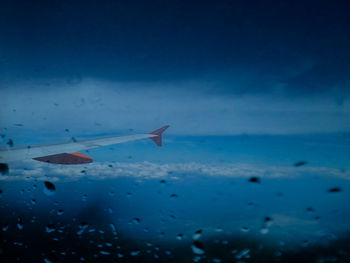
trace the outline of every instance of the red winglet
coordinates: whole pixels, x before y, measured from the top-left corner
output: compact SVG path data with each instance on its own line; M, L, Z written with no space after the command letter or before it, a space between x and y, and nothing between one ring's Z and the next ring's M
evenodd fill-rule
M165 125L167 126L164 126L156 130L149 133L150 134L158 135L155 137L151 137L150 139L155 142L157 146L162 146L162 134L169 126L170 125Z

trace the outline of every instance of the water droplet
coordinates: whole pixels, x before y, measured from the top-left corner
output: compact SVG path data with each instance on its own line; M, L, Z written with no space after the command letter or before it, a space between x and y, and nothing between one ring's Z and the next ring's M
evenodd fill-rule
M44 186L44 194L48 196L51 196L55 194L56 188L54 184L48 181L45 181L44 184L45 188Z
M82 197L82 201L84 201L84 203L87 199L88 195L87 194L83 194Z
M4 163L0 163L0 174L1 174L5 175L9 173L9 168L8 164Z
M335 193L340 192L343 190L339 187L335 187L331 188L327 191L330 193Z
M77 235L82 235L87 228L88 228L88 224L85 222L83 222L77 227L81 230L77 231Z
M205 252L203 245L198 241L194 241L192 244L192 249L193 253L194 253L198 255L203 255Z
M215 231L218 232L222 232L224 230L222 228L218 227L218 229L217 227Z
M173 198L178 198L178 195L176 194L171 194L170 197Z
M234 257L237 259L247 258L245 259L250 258L249 251L250 253L250 249L245 249L243 250Z
M100 254L103 255L110 255L110 252L104 251L100 251Z
M202 230L201 229L196 231L195 232L192 237L194 239L192 240L197 240L201 237L202 233Z
M250 229L246 226L243 226L241 229L242 232L248 232L249 230Z
M112 222L110 225L113 235L117 235L117 231L115 226Z
M23 222L21 217L19 217L17 221L17 226L18 230L22 230L23 228Z
M36 199L32 199L31 202L34 206L36 203Z
M308 207L305 209L309 212L314 212L314 211L313 207Z
M7 223L2 227L2 231L7 231L9 226Z
M183 234L179 233L181 234L178 234L176 238L179 240L182 240L183 238Z
M10 145L9 146L9 147L13 147L14 145L12 138L11 140L10 138L6 144Z
M261 227L260 233L263 234L267 234L269 232L268 228L264 227L262 229Z
M294 165L295 167L299 167L307 164L307 162L305 161L298 161L300 162L296 162Z
M283 254L279 251L275 251L274 255L277 257L283 256L281 255Z
M140 224L140 220L141 222L140 218L135 217L135 218L132 219L132 223L136 224Z
M58 214L59 216L64 214L64 211L61 209L60 208L57 212L57 216Z
M255 176L249 178L249 182L254 183L260 183L261 182L259 177Z
M50 224L46 226L46 232L49 233L56 231L55 230L55 226L52 224Z
M125 256L121 253L119 253L117 254L118 258L123 258Z
M139 255L141 251L139 250L134 250L136 251L131 251L130 254L131 256L135 256Z
M193 258L194 263L195 262L199 262L201 258L200 256L197 256Z
M264 219L264 223L266 227L267 227L271 226L273 222L272 218L268 217L265 217Z
M302 244L300 245L303 247L308 247L309 245L309 241L308 240L304 240Z

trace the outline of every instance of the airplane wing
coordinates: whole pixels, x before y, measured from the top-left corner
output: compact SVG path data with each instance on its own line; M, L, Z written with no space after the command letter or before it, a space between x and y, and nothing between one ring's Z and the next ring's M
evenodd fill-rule
M8 149L0 151L0 163L6 163L30 159L49 163L60 164L79 164L92 162L92 158L77 152L81 151L116 144L132 141L149 138L155 142L158 146L162 146L162 133L169 127L168 125L147 134L140 134L120 136L113 136L107 137L78 140L71 142L51 144Z

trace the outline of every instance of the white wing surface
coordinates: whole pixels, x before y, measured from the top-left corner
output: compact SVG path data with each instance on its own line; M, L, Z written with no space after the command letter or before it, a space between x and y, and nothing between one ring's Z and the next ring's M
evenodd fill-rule
M149 138L153 140L158 146L162 146L161 139L161 134L170 126L165 126L147 134L140 134L120 136L114 136L81 140L79 140L72 142L61 143L42 145L23 147L16 148L16 147L0 151L0 163L6 163L23 160L31 159L35 159L39 161L51 162L49 161L52 156L61 156L62 154L66 154L66 156L72 156L72 154L81 151L111 145L132 141ZM87 157L92 161L92 159L79 153L74 156ZM78 164L75 162L71 163L61 163L63 164ZM53 163L59 163L61 162L52 162ZM46 159L45 157L51 157Z

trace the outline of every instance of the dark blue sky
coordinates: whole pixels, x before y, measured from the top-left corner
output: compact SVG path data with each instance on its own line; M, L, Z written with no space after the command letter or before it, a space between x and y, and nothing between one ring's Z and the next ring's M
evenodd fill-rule
M140 131L148 131L167 124L171 125L170 133L188 135L249 134L280 134L350 132L350 1L320 1L97 1L8 1L2 4L0 12L0 89L4 103L0 109L0 128L9 127L19 123L25 125L17 132L24 135L24 129L36 133L50 130L54 134L67 128L79 134L111 133L131 128Z
M150 2L142 1L74 1L3 1L0 13L0 32L1 36L0 51L0 83L2 87L8 85L13 81L28 81L40 79L64 79L74 83L86 77L106 80L128 82L175 82L189 80L215 82L215 92L232 93L268 93L276 90L299 95L321 94L332 89L341 97L348 95L350 70L350 3L346 1L322 1L154 1ZM242 85L235 85L238 77Z

